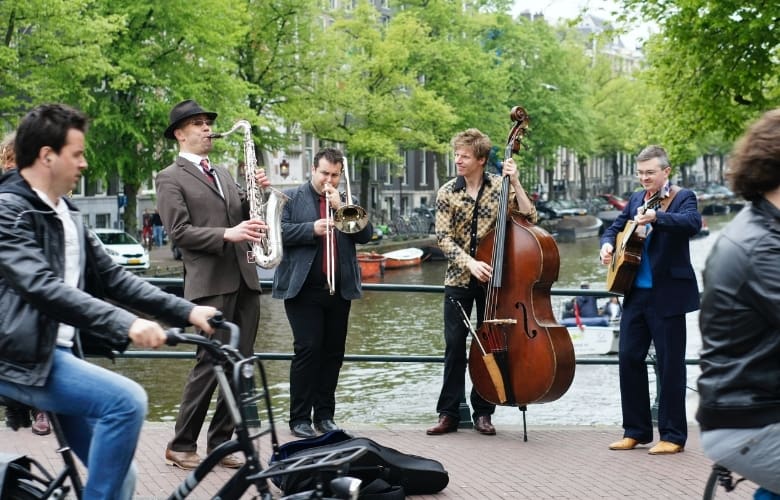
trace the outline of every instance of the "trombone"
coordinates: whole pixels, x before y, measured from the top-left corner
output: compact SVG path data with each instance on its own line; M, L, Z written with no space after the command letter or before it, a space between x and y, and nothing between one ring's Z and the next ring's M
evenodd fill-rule
M342 170L345 176L346 188L346 199L344 204L334 211L329 203L326 212L326 220L327 224L326 235L326 273L327 282L330 294L334 296L335 290L335 258L334 253L335 239L334 228L347 234L353 234L359 232L367 226L368 222L368 216L366 210L358 205L352 204L351 190L346 155L343 160Z

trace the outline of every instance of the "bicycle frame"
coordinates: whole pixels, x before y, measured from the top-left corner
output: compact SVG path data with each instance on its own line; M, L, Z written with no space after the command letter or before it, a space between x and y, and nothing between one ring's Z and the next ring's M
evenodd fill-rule
M66 498L71 491L76 498L81 499L83 495L83 485L70 447L66 443L63 431L59 420L55 414L47 412L50 425L60 446L57 451L61 456L65 466L57 473L56 477L51 475L40 463L31 457L23 456L18 456L8 463L8 468L20 490L28 492L38 498ZM0 480L0 495L5 488ZM70 485L65 483L69 481Z
M265 371L260 359L254 356L245 359L237 349L239 334L237 325L216 319L213 326L230 330L231 338L227 345L200 335L182 333L176 329L168 330L166 344L173 346L183 342L204 348L214 360L214 369L218 386L235 426L235 438L220 445L210 452L197 467L188 473L184 480L169 496L168 500L179 500L187 498L210 472L227 456L233 453L243 453L245 462L213 496L225 500L239 499L254 485L261 500L273 499L268 480L275 476L304 471L335 471L340 474L348 470L349 464L367 450L358 446L334 453L314 454L306 457L276 462L264 471L256 443L261 436L270 436L272 454L278 454L279 445L273 421L271 402ZM28 456L20 458L35 464L43 476L37 476L21 465L22 480L28 481L33 492L30 498L61 498L71 490L65 483L69 478L76 498L82 499L83 488L73 456L56 415L52 414L50 418L65 466L54 477ZM354 478L338 477L329 483L344 498L356 498L360 481ZM298 494L288 498L322 498L322 487L306 496Z

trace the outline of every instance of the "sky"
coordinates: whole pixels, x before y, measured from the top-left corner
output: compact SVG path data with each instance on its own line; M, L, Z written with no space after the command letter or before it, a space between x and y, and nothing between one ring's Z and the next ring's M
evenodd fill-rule
M599 17L606 18L613 18L610 14L611 10L616 10L616 3L609 0L515 0L512 14L517 15L527 10L535 14L541 12L550 21L554 22L561 18L565 18L570 19L575 17L584 9L593 14Z
M515 0L511 13L514 17L527 10L533 14L542 13L547 21L554 24L560 19L572 19L578 16L584 10L602 19L614 20L613 12L618 10L619 2L612 0ZM649 31L648 25L637 27L621 38L628 47L634 44L639 38L647 38Z

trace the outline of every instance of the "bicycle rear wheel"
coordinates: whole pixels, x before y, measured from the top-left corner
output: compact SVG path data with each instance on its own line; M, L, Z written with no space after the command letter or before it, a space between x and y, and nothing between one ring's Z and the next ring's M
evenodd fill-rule
M758 486L754 483L741 477L736 479L730 470L715 463L707 480L702 498L705 500L715 500L717 499L730 500L753 499L753 493ZM737 488L738 484L741 487Z

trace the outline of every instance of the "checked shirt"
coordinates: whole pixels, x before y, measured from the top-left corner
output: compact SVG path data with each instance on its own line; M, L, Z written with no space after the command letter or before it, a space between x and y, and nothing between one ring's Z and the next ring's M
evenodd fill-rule
M462 176L457 176L446 183L438 190L436 204L436 233L438 245L448 260L444 286L468 287L471 276L467 264L475 259L470 253L472 221L476 201L467 193L465 181ZM477 246L488 232L495 228L501 193L502 176L485 172L483 182L483 191L476 210L477 224L476 232ZM510 185L509 204L510 213L524 216L532 223L536 223L536 212L525 214L518 211L514 191Z

